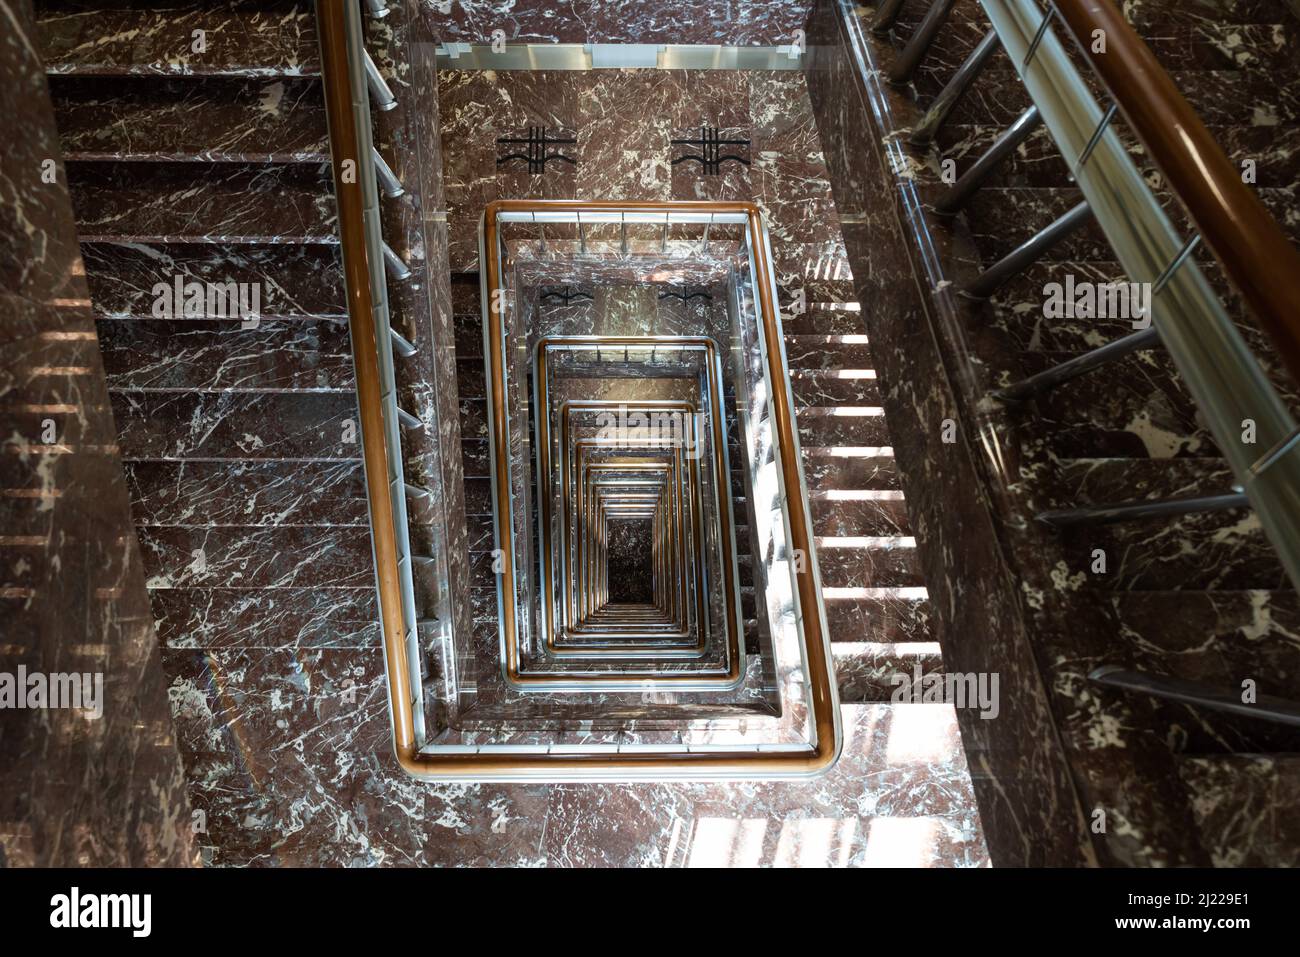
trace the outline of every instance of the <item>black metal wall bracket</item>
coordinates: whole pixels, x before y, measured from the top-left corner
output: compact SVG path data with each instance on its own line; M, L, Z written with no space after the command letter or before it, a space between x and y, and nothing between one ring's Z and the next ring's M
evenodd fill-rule
M499 137L496 142L500 145L511 145L526 144L527 149L523 152L511 152L497 158L496 162L498 166L516 160L527 161L529 174L539 175L545 172L547 163L554 160L565 162L577 166L577 161L557 151L547 153L549 146L564 144L576 144L576 139L549 136L546 126L529 127L528 137Z
M659 294L658 299L661 301L669 299L680 299L684 304L694 299L702 299L708 301L712 301L712 295L706 292L698 292L689 293L685 292L667 291Z
M722 153L721 148L725 146L740 146L749 147L752 142L748 139L722 139L718 127L702 126L699 139L672 139L670 145L694 146L699 148L700 153L688 153L671 161L673 167L689 159L699 162L705 175L720 175L721 165L727 161L734 161L749 167L750 159L731 153Z
M571 302L588 300L594 301L593 295L583 292L574 292L568 285L560 289L548 289L539 296L539 301L544 301L552 299L557 299L567 304Z

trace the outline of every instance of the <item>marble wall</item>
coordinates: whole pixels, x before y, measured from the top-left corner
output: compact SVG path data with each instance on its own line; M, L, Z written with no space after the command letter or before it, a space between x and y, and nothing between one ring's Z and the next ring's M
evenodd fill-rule
M43 65L33 52L37 46L29 0L0 0L0 116L23 136L12 139L0 156L0 616L0 681L23 674L76 674L102 677L101 716L93 717L84 709L0 706L0 866L178 866L194 862L190 831L204 822L191 816L121 463Z
M499 198L554 198L662 200L753 199L767 216L781 279L801 285L814 274L846 273L842 242L803 76L799 71L667 71L663 70L519 71L442 70L439 75L452 271L477 270L477 225L485 204ZM522 161L497 162L508 151L496 142L500 137L527 136L530 125L564 132L578 142L555 148L572 155L574 165L553 161L542 175L530 175ZM717 128L723 137L751 142L725 149L742 159L723 162L717 175L705 175L698 162L680 159L698 148L672 144L672 140L699 138L702 125Z

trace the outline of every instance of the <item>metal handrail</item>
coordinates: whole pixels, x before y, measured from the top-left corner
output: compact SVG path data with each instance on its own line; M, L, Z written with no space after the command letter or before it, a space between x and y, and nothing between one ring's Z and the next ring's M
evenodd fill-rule
M1127 122L1182 203L1200 233L1273 342L1294 381L1300 380L1300 254L1211 134L1148 47L1111 0L1049 0L1062 22L1066 25ZM1093 50L1094 32L1104 31L1106 53Z
M1267 470L1256 467L1268 450L1283 448L1296 431L1296 422L1189 253L1198 238L1185 239L1177 233L1112 126L1117 110L1100 106L1050 26L1055 14L1043 12L1036 0L980 0L1002 44L1127 276L1153 285L1151 320L1243 491L1247 495L1291 580L1300 587L1300 459L1295 447L1273 458ZM1274 223L1270 233L1285 250L1291 248ZM1243 442L1242 433L1253 427L1255 442ZM1081 0L1090 10L1104 0ZM1220 222L1207 216L1206 224L1218 229ZM1213 248L1224 241L1221 235L1210 243ZM1255 218L1243 215L1242 222L1253 223Z
M402 412L398 407L385 270L385 246L382 234L366 69L371 60L366 52L359 4L352 0L316 0L316 15L322 61L322 72L358 404L359 422L381 625L390 677L390 708L399 736L422 741L425 735L419 668L409 668L409 661L419 662L418 627L421 619L416 609L401 440Z

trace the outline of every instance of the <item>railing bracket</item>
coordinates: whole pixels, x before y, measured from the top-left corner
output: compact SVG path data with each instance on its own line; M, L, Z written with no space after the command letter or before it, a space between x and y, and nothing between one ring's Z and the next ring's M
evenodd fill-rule
M412 271L402 259L384 242L381 246L385 265L395 281L403 281L411 277Z

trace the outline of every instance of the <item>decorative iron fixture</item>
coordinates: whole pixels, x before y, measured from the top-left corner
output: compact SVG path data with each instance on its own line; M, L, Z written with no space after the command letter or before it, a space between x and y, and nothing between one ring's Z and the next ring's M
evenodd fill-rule
M669 299L680 299L684 304L694 299L702 299L708 301L712 301L712 296L710 293L699 291L693 293L669 291L661 293L658 298L661 301Z
M572 292L570 285L565 287L548 289L539 296L539 301L544 301L552 299L558 299L567 305L571 302L587 300L594 301L594 295L583 292Z
M720 175L721 163L731 160L749 166L751 160L735 154L721 152L722 146L738 146L749 147L751 143L750 139L722 139L718 127L701 126L699 139L675 139L670 141L671 145L695 146L700 148L700 153L688 153L671 161L673 167L687 160L694 160L700 162L704 175Z
M498 167L512 160L522 160L527 162L529 173L535 175L544 174L548 161L559 160L576 166L576 161L558 151L547 153L548 146L562 144L576 144L576 138L563 138L550 136L545 126L529 127L528 137L504 137L497 140L497 144L526 144L527 148L526 152L513 152L500 157L496 160Z

